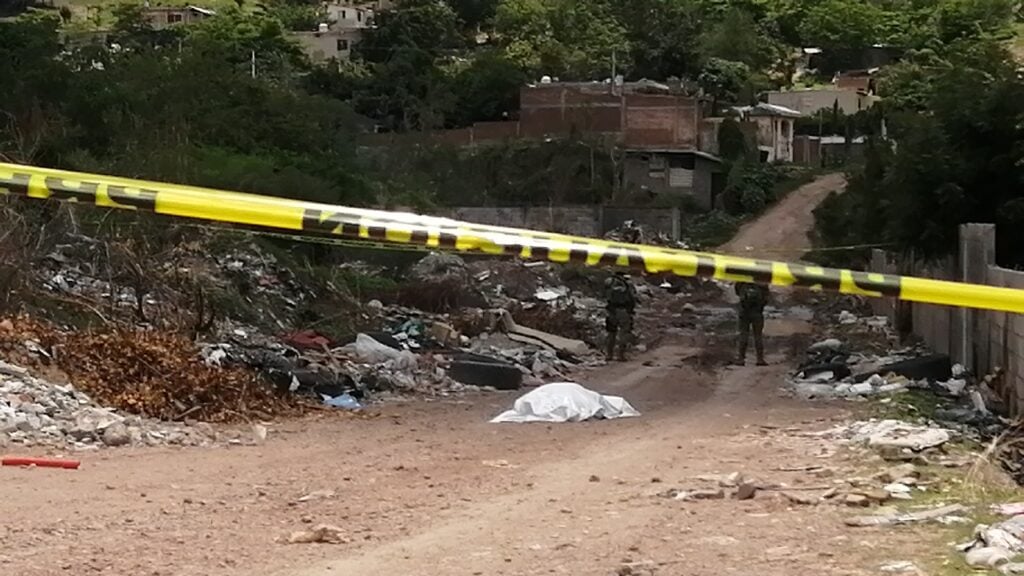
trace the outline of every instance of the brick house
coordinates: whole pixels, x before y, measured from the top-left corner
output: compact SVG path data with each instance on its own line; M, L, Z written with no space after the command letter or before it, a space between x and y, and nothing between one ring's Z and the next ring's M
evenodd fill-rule
M712 154L702 150L701 138L702 121L707 111L706 103L701 98L685 94L658 83L640 82L615 85L604 83L545 83L524 87L520 94L520 115L518 133L519 137L553 139L579 137L600 140L620 148L623 157L622 187L627 194L687 198L704 208L711 208L718 191L723 187L721 161Z

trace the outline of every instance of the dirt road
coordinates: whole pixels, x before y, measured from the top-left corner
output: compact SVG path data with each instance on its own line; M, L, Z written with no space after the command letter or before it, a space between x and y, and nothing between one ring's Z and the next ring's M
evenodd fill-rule
M841 407L797 402L779 394L792 350L799 349L811 327L793 308L767 322L770 368L704 368L714 330L728 329L720 313L703 307L700 312L657 319L665 334L661 347L636 359L575 375L580 384L624 397L643 413L638 419L560 425L493 425L487 420L510 405L516 395L496 394L385 405L377 418L360 418L342 413L272 424L265 444L204 449L132 449L83 454L80 471L0 468L0 573L24 576L78 575L217 576L321 576L371 574L403 576L651 574L689 576L879 575L882 563L926 557L932 537L916 530L856 530L844 527L842 507L794 505L778 491L761 491L753 500L720 499L690 502L664 496L671 490L717 489L717 478L736 472L767 483L784 483L799 494L821 493L836 479L859 475L864 469L833 442L807 434L849 417ZM793 240L809 211L807 205L843 181L831 175L790 196L760 222L746 228L736 246L759 234L759 245ZM340 526L346 537L342 544L285 544L287 534L322 523ZM823 465L830 474L782 471ZM697 314L719 315L714 322Z
M811 247L806 233L813 228L814 220L813 211L832 191L841 191L846 185L845 177L839 172L822 176L790 193L759 218L743 226L737 235L729 242L719 248L721 253L785 261L797 261Z
M763 480L808 488L831 480L778 469L812 465L847 466L833 444L801 434L843 416L837 408L799 403L779 396L791 335L804 325L787 317L769 322L770 369L741 368L704 373L684 358L694 358L693 341L682 338L632 362L579 375L582 382L601 391L623 395L644 413L637 419L569 425L492 425L486 420L510 404L514 396L497 395L387 406L380 417L365 420L339 414L273 425L266 444L212 449L124 450L85 454L81 471L0 469L0 565L2 572L22 576L85 574L329 576L335 574L440 575L613 574L625 564L654 568L654 574L719 575L875 574L882 560L904 560L918 545L913 532L851 531L841 525L841 508L794 506L777 493L763 492L752 500L677 501L657 495L668 490L713 487L715 482L697 477L738 472ZM338 545L288 545L278 541L292 532L323 522L344 528L349 542ZM301 497L320 492L321 497L299 503Z

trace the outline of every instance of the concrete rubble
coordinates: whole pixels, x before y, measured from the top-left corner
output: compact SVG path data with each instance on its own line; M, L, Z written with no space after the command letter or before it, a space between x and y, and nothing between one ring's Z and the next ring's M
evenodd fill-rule
M0 366L0 445L43 446L75 450L89 450L104 446L113 447L131 445L207 445L215 440L212 429L207 426L169 423L127 415L99 405L86 395L70 385L57 384L31 376L27 370L3 362Z
M992 525L979 524L974 529L974 540L957 548L966 553L965 562L971 567L983 569L997 569L1004 574L1016 574L1021 573L1021 564L1012 564L1013 560L1024 553L1024 515L1017 515L1003 521Z

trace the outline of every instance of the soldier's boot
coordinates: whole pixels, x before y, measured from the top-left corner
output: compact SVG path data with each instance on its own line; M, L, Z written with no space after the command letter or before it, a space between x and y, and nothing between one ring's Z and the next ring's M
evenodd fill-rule
M616 345L616 332L609 332L607 338L605 355L608 362L612 361Z

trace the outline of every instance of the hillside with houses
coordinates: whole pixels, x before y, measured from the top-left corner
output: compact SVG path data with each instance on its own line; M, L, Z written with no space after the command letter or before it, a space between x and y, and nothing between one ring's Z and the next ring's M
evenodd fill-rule
M678 208L684 214L712 213L711 220L733 228L819 169L849 170L854 192L823 207L819 233L823 243L852 245L883 240L910 245L921 238L919 227L901 223L927 204L885 205L886 224L854 223L850 218L878 219L877 189L900 166L925 160L891 144L944 129L945 113L960 114L968 107L946 107L947 83L971 84L995 97L1016 88L1012 55L1018 7L1007 0L938 0L924 3L895 0L643 0L627 3L593 0L402 0L395 2L320 2L305 0L221 0L183 4L166 1L19 0L6 9L5 74L26 79L23 86L6 88L2 151L6 159L116 172L129 165L136 175L265 192L368 205L403 205L425 210L464 205L597 204ZM950 219L995 217L1017 192L967 204L934 206ZM896 187L924 186L935 170L900 176ZM929 251L949 250L949 236L931 233ZM52 82L70 92L52 101L46 95ZM979 114L1011 113L992 103ZM986 81L959 83L974 73Z

